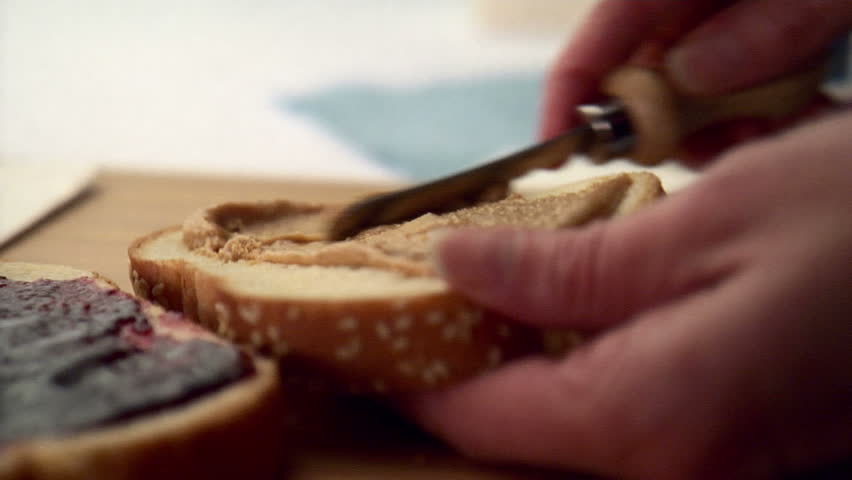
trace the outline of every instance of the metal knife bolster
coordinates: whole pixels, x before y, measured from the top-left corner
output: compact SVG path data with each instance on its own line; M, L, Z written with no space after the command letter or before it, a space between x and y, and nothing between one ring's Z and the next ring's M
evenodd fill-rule
M594 132L594 140L585 153L593 160L597 162L602 162L627 153L635 147L636 141L636 134L624 104L615 97L604 102L578 105L577 110L585 122Z

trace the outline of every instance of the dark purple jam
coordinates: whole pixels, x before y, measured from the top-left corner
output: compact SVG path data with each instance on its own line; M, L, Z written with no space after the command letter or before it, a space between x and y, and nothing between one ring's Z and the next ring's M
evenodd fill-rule
M0 275L0 444L38 436L74 432L89 427L103 425L185 402L235 381L250 372L250 366L235 347L202 340L179 342L155 335L137 300L117 290L104 290L89 279L63 281L43 280L32 282L12 281Z

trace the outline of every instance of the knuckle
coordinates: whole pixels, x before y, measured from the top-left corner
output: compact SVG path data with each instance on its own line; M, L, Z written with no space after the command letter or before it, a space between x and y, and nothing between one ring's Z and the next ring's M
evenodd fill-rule
M735 26L731 33L735 35L744 52L749 52L751 61L761 63L770 61L777 62L780 46L785 53L784 58L788 58L790 62L798 61L796 53L803 54L816 48L824 47L823 43L832 39L836 33L836 25L844 23L842 12L847 12L845 18L850 18L847 0L832 1L820 0L763 0L761 11L763 18L756 22L753 15L742 15L738 17Z
M826 35L833 36L827 29L814 26L824 26L834 24L832 10L836 9L835 2L820 0L786 0L786 5L771 6L766 9L765 25L768 30L764 38L757 38L756 42L762 40L767 43L759 44L755 42L750 46L776 52L779 45L788 45L797 49L806 50L821 47L825 40ZM754 32L761 32L765 30L757 28Z
M572 311L578 317L585 317L592 318L600 313L601 293L601 269L602 241L604 234L603 228L598 225L593 225L581 232L564 234L553 244L551 256L553 260L546 283L550 285L554 292Z
M585 318L593 321L617 318L624 314L628 304L626 296L630 294L626 272L636 260L632 255L628 244L631 240L613 234L609 223L598 222L579 232L564 236L552 256L555 260L548 281L570 307L578 318Z

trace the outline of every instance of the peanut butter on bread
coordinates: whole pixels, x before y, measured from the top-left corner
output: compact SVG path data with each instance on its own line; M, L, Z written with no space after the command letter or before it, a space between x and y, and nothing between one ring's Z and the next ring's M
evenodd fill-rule
M228 261L247 260L285 264L366 267L385 269L413 276L435 276L428 261L433 231L469 227L508 227L538 229L555 229L580 226L592 220L614 216L639 178L647 180L646 174L622 174L568 186L545 195L529 196L513 193L503 199L439 215L429 213L400 224L369 229L349 240L340 242L327 242L326 232L330 223L343 207L296 203L285 201L251 204L223 204L200 211L187 219L182 228L184 242L188 248ZM651 181L643 195L656 196L662 190Z
M329 242L325 233L331 221L345 206L300 203L288 200L253 203L230 203L199 210L182 224L139 238L129 249L134 289L139 295L180 311L228 340L280 358L285 382L305 377L310 385L325 382L353 393L383 394L441 388L497 367L514 358L532 354L563 354L579 341L577 332L546 330L529 327L486 309L453 289L430 268L429 257L434 232L467 227L495 227L552 229L571 228L636 211L663 195L658 177L647 173L628 173L592 179L533 194L511 194L505 198L440 215L427 214L401 224L376 227L343 242ZM163 285L156 293L150 285Z

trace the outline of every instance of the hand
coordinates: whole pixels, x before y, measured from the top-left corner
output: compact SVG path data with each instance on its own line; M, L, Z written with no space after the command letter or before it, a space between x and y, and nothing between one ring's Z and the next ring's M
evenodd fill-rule
M533 326L577 328L597 333L595 337L560 361L538 358L522 359L448 390L416 396L406 406L421 424L472 457L566 468L630 479L765 479L852 455L852 136L852 112L848 111L773 138L730 151L690 187L626 217L573 230L541 232L471 230L449 235L438 245L438 258L449 284L486 306Z
M595 99L601 80L612 70L626 63L663 67L677 88L691 94L716 94L750 86L796 70L820 56L832 42L852 26L852 3L846 0L604 0L592 12L587 21L560 56L549 76L543 108L541 137L548 138L566 130L576 122L575 105ZM684 145L684 159L694 161L710 158L728 146L767 132L779 126L771 123L751 120L713 128L692 137ZM815 110L821 105L815 104L810 110Z

